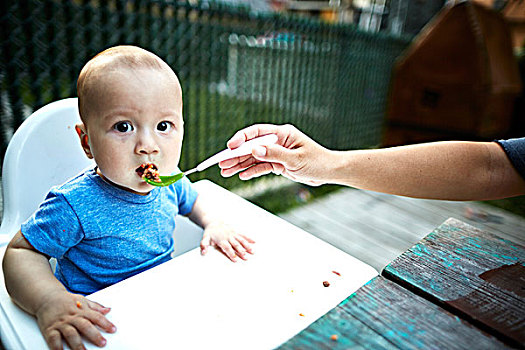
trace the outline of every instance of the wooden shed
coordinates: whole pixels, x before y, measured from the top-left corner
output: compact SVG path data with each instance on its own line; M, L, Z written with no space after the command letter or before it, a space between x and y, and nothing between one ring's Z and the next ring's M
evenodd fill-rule
M401 57L397 61L393 70L391 90L387 114L387 128L384 139L384 145L403 144L426 141L458 138L469 139L486 139L505 136L509 130L515 98L519 95L522 87L516 58L513 53L510 34L505 22L499 13L478 4L466 1L453 3L449 2L421 32Z

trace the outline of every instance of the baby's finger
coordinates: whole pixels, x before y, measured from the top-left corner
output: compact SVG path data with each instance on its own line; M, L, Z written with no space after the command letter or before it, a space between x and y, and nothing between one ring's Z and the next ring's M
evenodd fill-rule
M241 236L242 238L250 243L256 243L253 239L249 237L242 234L239 234L240 238Z
M231 238L229 241L230 245L232 246L236 253L235 254L239 257L244 260L246 260L246 251L241 243L235 238Z
M84 344L83 346L82 340L76 328L74 327L70 324L63 324L59 329L60 332L65 341L70 348L74 350L85 349Z
M211 242L210 242L211 240L209 235L205 233L201 241L200 246L201 250L201 254L204 255L206 254L209 246L210 246Z
M101 347L105 346L107 342L98 329L94 325L93 323L88 320L84 318L76 318L73 323L77 330L89 341L97 346Z
M106 307L96 302L86 299L85 300L87 304L90 309L98 312L104 315L106 315L112 309L108 307Z
M103 315L97 312L90 311L92 312L88 312L85 316L93 325L97 326L108 333L112 333L116 332L116 326L111 322Z
M250 254L253 254L253 250L251 246L251 244L255 243L254 241L244 236L240 235L237 238L238 242L243 246L244 250Z
M61 350L63 349L62 338L61 334L57 329L53 329L42 333L48 346L51 350Z
M228 241L222 241L217 244L218 246L227 257L233 262L237 262L237 256L234 250L231 245Z

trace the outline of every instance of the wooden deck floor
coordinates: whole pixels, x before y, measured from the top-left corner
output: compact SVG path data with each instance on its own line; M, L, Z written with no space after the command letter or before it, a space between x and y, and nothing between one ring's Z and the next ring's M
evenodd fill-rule
M379 272L391 261L417 242L450 217L455 218L525 246L525 219L503 210L479 202L457 202L415 199L352 189L343 189L313 202L279 215L286 220L376 268Z

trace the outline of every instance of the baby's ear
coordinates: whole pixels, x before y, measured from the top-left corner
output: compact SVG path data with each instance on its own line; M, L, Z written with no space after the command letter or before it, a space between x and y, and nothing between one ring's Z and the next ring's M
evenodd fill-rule
M93 156L90 148L88 135L86 131L85 125L82 123L75 125L75 129L79 137L81 145L86 155L89 159L93 159Z

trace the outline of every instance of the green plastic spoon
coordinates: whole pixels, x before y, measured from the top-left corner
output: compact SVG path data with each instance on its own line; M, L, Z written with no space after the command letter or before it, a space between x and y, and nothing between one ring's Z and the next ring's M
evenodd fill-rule
M143 177L143 180L149 184L154 186L158 186L160 187L164 186L168 186L178 181L184 177L185 173L181 172L173 175L165 176L159 176L161 182L157 182L147 178Z
M269 134L262 136L247 141L237 148L233 149L226 149L212 156L201 163L194 168L187 171L167 176L159 176L161 182L157 182L143 177L144 181L151 185L160 187L164 186L168 186L178 181L189 174L202 171L213 165L217 164L221 161L250 154L255 146L270 145L276 143L278 138L276 134Z

